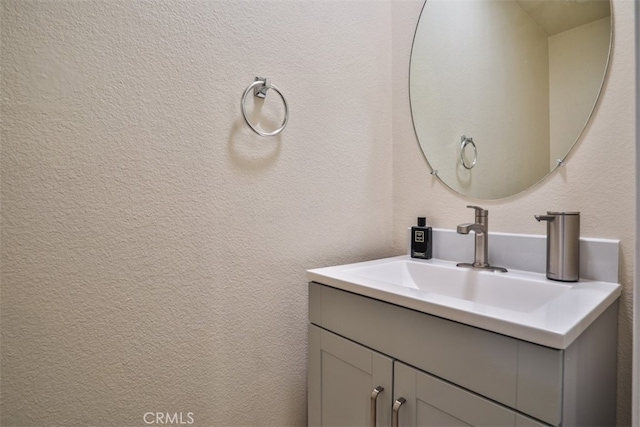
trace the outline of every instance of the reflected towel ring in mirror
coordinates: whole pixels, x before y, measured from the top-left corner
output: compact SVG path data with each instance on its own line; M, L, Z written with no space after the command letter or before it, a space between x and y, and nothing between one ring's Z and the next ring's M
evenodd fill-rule
M477 148L472 138L468 138L464 135L461 135L460 161L464 168L468 170L472 169L476 165L477 159ZM465 154L465 150L468 145L471 145L473 149L473 157L471 163L469 164L466 159Z
M256 77L254 82L245 89L241 99L241 108L243 117L248 126L256 133L261 136L265 137L277 135L283 131L287 124L289 116L288 106L285 97L276 86L270 83L269 79L266 78ZM282 99L284 106L284 119L280 127L271 132L266 132L258 128L251 123L248 118L245 105L246 98L252 89L254 89L254 96L265 99L268 89L273 89Z

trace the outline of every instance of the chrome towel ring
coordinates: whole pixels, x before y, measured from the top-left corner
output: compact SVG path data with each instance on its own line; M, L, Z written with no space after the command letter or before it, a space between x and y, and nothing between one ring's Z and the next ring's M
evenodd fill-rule
M254 82L247 87L242 96L241 103L241 108L244 120L251 129L259 135L265 137L277 135L283 131L287 124L289 116L289 112L287 103L285 97L275 85L271 84L268 78L256 77ZM284 119L280 127L271 132L266 132L256 127L249 120L246 111L245 104L246 98L252 88L254 91L254 96L265 99L268 89L273 89L282 99L284 106Z
M464 168L468 170L472 169L476 165L477 161L477 148L472 138L467 137L463 134L461 137L460 157L460 161ZM471 145L473 149L473 159L470 165L466 163L465 156L465 149L467 145Z

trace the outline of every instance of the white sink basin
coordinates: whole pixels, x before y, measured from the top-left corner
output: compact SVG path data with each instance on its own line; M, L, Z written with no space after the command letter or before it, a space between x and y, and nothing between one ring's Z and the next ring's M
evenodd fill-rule
M471 269L461 268L452 263L421 262L405 259L396 259L371 265L347 268L343 271L349 274L359 276L365 279L372 279L410 288L425 292L448 296L491 306L500 307L521 312L529 312L536 309L570 290L570 286L537 277L524 277L497 272L488 272Z
M441 260L416 260L406 256L402 256L360 263L309 270L307 274L309 280L452 320L555 348L565 348L587 328L620 294L620 284L590 281L567 283L548 280L543 274L512 270L506 273L475 270L456 267L455 263Z

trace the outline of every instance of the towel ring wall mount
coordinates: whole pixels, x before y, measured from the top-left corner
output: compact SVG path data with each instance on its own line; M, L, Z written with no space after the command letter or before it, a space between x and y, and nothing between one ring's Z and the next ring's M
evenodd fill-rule
M288 104L284 96L276 86L272 84L268 78L256 77L254 82L247 87L244 92L241 99L241 108L243 117L248 126L256 133L261 136L266 137L277 135L283 131L287 124L289 116ZM253 88L254 97L255 96L262 99L266 98L267 92L271 88L279 95L283 102L284 108L284 118L282 123L279 128L271 132L266 132L260 129L251 123L248 118L245 105L246 99Z

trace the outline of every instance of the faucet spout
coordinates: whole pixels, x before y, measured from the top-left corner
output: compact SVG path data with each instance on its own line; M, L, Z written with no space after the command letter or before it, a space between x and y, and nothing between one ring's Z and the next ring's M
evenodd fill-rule
M477 234L482 234L486 232L486 231L485 227L479 224L473 223L465 223L463 224L459 224L457 227L457 233L462 234L468 234L471 232L473 232Z

